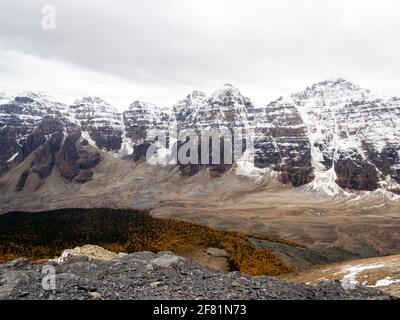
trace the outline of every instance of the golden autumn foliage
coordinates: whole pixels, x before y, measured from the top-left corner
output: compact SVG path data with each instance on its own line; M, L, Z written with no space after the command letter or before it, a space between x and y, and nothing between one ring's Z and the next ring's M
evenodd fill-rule
M291 268L285 265L268 249L254 247L247 239L250 237L291 244L275 237L257 237L239 232L218 230L207 227L186 222L169 219L153 218L146 212L132 210L112 209L65 209L36 213L14 213L0 216L0 263L23 256L34 259L52 258L60 254L64 249L87 244L94 244L99 245L110 251L119 252L151 251L156 252L169 250L183 256L196 249L212 247L223 248L228 254L229 264L232 270L236 270L253 275L276 275L291 272Z

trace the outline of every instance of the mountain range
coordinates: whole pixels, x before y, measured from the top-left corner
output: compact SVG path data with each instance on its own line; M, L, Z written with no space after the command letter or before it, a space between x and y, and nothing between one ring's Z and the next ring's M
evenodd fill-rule
M14 182L13 191L37 190L55 169L66 182L82 184L94 179L93 169L101 163L105 154L128 161L139 161L145 154L149 143L146 139L147 131L154 129L167 130L171 127L200 130L225 127L254 132L255 160L254 165L238 161L234 166L239 167L241 174L251 176L276 175L281 183L303 188L311 192L332 196L344 195L359 190L383 190L400 194L400 162L399 158L400 142L400 98L387 98L378 96L344 79L334 79L309 86L304 90L276 100L262 106L255 104L232 85L226 84L208 96L200 91L194 91L170 108L158 106L141 101L135 101L123 112L98 97L85 97L67 105L43 93L24 92L14 97L0 93L0 177L16 167L23 166L24 170ZM200 166L179 166L182 174L192 176L206 167L222 175L230 166ZM0 178L0 188L5 187ZM7 191L11 187L7 182Z

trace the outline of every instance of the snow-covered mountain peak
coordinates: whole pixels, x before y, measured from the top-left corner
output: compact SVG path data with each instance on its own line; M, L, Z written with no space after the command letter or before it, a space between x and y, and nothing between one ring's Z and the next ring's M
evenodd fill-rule
M122 135L124 130L123 126L122 115L118 110L102 99L98 97L87 96L77 100L69 107L75 121L80 126L82 133L82 137L91 144L96 146L101 149L115 153L120 149L122 141Z
M93 97L87 96L89 97L84 97L75 101L69 108L79 117L80 114L84 114L84 118L90 118L98 116L101 116L101 114L116 114L114 115L120 114L117 109L112 106L104 100L98 97Z
M125 113L136 113L145 114L149 116L150 117L160 118L161 117L168 117L170 116L172 112L171 108L168 108L163 106L159 106L153 103L147 102L141 100L137 100L132 103L131 104L128 109Z
M14 131L14 141L4 159L5 163L20 150L16 147L25 141L43 121L60 118L63 128L72 124L81 131L81 142L93 145L116 156L133 156L135 161L145 154L149 141L148 132L157 129L166 131L175 127L179 130L192 129L197 131L226 128L240 129L243 134L252 134L255 153L254 167L277 171L285 184L290 182L295 186L306 186L306 191L332 196L346 194L346 189L373 190L380 186L386 190L400 190L393 182L400 184L400 155L399 151L400 131L400 98L375 97L371 92L344 79L332 79L316 83L300 92L280 98L266 105L261 106L253 104L250 99L242 95L239 89L227 83L208 96L196 89L169 109L139 100L134 101L125 112L121 113L107 102L98 97L83 97L69 107L44 93L24 92L15 99L0 105L0 125ZM388 177L392 178L391 183L381 184Z
M358 91L362 91L369 92L369 90L365 90L363 89L359 86L353 83L352 82L342 78L333 78L335 79L330 79L326 80L316 83L311 86L311 89L316 90L341 90Z
M104 100L99 97L95 96L87 96L80 99L75 100L74 105L85 104L96 105L100 106L104 106L112 108L110 104Z
M216 97L229 94L240 96L241 96L241 94L238 88L235 87L230 84L223 84L222 86L218 87L218 89L214 91L210 98L212 97Z
M52 96L40 91L36 92L30 91L25 91L16 95L14 99L8 101L16 106L19 106L19 110L13 110L18 113L25 114L29 117L30 116L37 115L41 114L42 116L49 115L57 116L61 115L66 116L68 115L68 106L56 98Z
M16 98L28 98L33 100L37 102L49 103L56 104L61 104L65 105L65 104L55 97L46 93L42 91L24 91L16 95ZM20 99L21 102L24 99Z
M182 127L186 128L190 127L187 122L196 113L203 108L206 97L205 93L197 90L195 90L189 94L183 99L173 105L173 110L174 114L172 118L177 121L178 128L182 128Z
M0 157L0 173L5 170L9 170L9 166L20 162L32 152L52 139L52 143L56 143L56 139L62 139L63 135L61 132L69 122L67 118L68 114L68 109L67 105L60 102L56 99L46 94L39 92L26 91L21 93L0 106L0 129L1 127L0 141L2 151ZM54 133L54 138L51 138Z
M200 100L204 100L206 96L204 92L198 90L194 90L190 95L187 96L192 98L190 99L196 100L196 99Z
M124 134L124 138L123 136L124 143L119 153L133 153L135 159L136 159L143 155L142 153L141 145L146 142L147 134L149 131L154 129L165 130L169 129L170 115L167 109L159 107L152 103L145 102L140 100L135 100L123 114ZM128 149L128 151L121 151L124 149Z
M368 89L364 89L357 85L349 81L339 78L341 79L335 79L323 81L312 85L311 87L307 87L305 90L292 95L292 98L301 106L308 104L312 104L314 107L323 106L340 106L344 104L354 102L354 101L359 102L377 99Z
M274 101L269 102L267 105L267 107L271 106L280 105L294 105L295 103L291 96L282 96L280 97Z
M233 101L234 102L237 102L243 104L244 100L248 101L249 99L244 97L241 93L238 88L234 87L230 84L224 84L224 85L217 89L207 100L212 103L213 102L222 103L225 105L231 105Z
M378 182L382 177L390 175L394 179L400 182L400 172L395 169L399 163L398 151L400 132L398 121L400 113L400 100L395 98L389 99L373 95L370 91L343 79L335 79L317 83L303 91L291 96L299 111L303 122L307 127L307 133L311 147L311 156L315 179L312 184L312 189L322 189L326 186L337 184L344 189L375 190L378 186ZM327 193L339 191L332 188Z
M42 92L36 92L27 90L22 92L21 91L18 95L17 93L17 97L27 97L33 99L41 99L46 100L44 99L48 98L48 95Z
M147 102L140 100L135 100L129 107L129 109L140 109L144 110L153 111L157 110L157 106L155 104Z
M121 113L107 102L98 97L84 97L77 100L69 107L71 112L73 113L75 117L80 123L82 125L88 124L90 121L92 124L95 122L99 123L100 122L106 125L108 124L115 125L121 125Z
M193 92L189 94L183 99L176 103L173 107L174 112L177 113L184 113L188 111L192 111L194 109L200 108L204 101L206 97L205 93L201 91L195 90Z

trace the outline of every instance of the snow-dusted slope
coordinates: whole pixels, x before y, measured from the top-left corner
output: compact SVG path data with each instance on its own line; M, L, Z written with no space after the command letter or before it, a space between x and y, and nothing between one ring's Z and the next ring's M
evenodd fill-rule
M68 121L68 109L66 105L49 96L42 93L24 92L15 97L15 99L11 100L4 104L0 105L0 174L12 166L20 162L39 146L45 143L46 137L55 125L48 119L61 119L67 123ZM35 132L40 132L40 134L35 134Z
M81 128L83 137L88 140L89 143L93 143L100 149L112 152L118 152L121 148L123 137L124 128L122 120L122 114L109 104L98 97L84 97L83 99L77 100L70 107L71 112Z
M279 172L283 181L289 181L296 186L305 185L305 189L309 192L331 196L348 195L347 189L373 190L379 187L398 192L400 179L399 151L400 143L400 99L394 98L389 99L375 96L371 92L343 79L335 79L315 84L303 91L270 103L265 107L256 106L237 89L229 85L224 85L207 98L204 94L195 92L174 106L179 129L206 129L224 126L231 128L242 128L244 133L249 132L254 133L255 151L255 165L260 168L271 168Z
M281 174L283 182L290 182L295 186L302 185L312 180L312 173L310 153L310 146L305 126L296 107L290 99L280 98L268 104L265 108L259 109L252 109L250 114L254 114L251 118L251 127L255 135L256 165L260 167L270 166Z
M197 94L190 96L191 104L190 103L191 111L187 113L186 119L182 119L182 125L184 128L195 129L199 130L225 127L230 128L248 128L249 122L247 118L247 108L251 106L251 101L242 95L238 89L229 84L226 84L220 88L207 98L203 94L196 92Z
M9 100L4 104L1 105L0 114L0 126L10 128L15 127L19 127L22 129L28 130L33 127L45 116L68 116L68 109L67 105L60 102L54 98L42 93L24 92L16 96L14 100Z
M399 160L398 152L400 145L400 104L397 98L388 99L374 96L371 92L342 79L337 79L318 83L291 97L298 107L300 113L308 129L308 134L312 148L312 157L315 170L316 180L313 187L327 189L328 194L335 194L341 191L332 183L336 180L339 186L350 189L363 189L372 190L377 188L381 179L388 175L400 182L400 176L397 167Z
M14 98L4 95L0 95L0 112L0 174L17 165L31 153L46 142L54 132L61 132L65 139L72 134L79 141L120 157L132 157L136 160L145 155L149 142L146 138L150 130L193 129L199 133L203 130L226 128L241 132L246 139L250 133L254 142L255 156L254 163L240 159L239 167L246 167L244 171L259 175L276 173L284 184L288 182L295 186L300 186L309 193L331 196L347 195L349 190L382 190L400 193L400 98L386 98L376 96L369 91L343 79L335 79L314 84L303 91L281 98L264 106L256 105L236 88L229 84L224 85L208 96L200 91L194 91L169 109L162 108L150 103L135 100L123 114L100 98L88 97L78 100L73 105L68 106L45 94L26 92ZM196 174L201 166L180 167L185 174ZM226 166L210 166L220 174L227 170Z
M179 130L194 130L200 135L212 129L219 131L220 135L230 134L225 129L236 129L238 134L246 134L250 128L247 108L252 106L251 100L243 96L238 89L229 84L225 84L207 97L202 91L194 91L181 101L174 105L173 110L174 110L176 125ZM199 158L200 165L181 165L180 167L183 172L189 175L195 174L204 166L208 167L214 172L218 174L225 171L226 167L224 163L223 141L221 138L221 151L219 156L222 163L208 166L211 162L211 157L212 151L210 151L210 159L205 163ZM199 146L199 151L201 150L201 146Z
M306 129L294 104L281 99L272 103L265 107L257 106L248 98L242 95L238 89L229 84L226 84L207 97L201 92L195 91L174 106L178 128L183 129L194 129L198 131L212 129L229 128L240 134L247 140L250 136L254 144L255 153L254 162L247 160L243 163L243 158L237 163L241 173L251 172L250 177L256 172L258 177L264 172L270 174L271 170L280 172L284 181L299 185L306 183L312 178L309 153L310 149L306 134ZM248 169L242 170L243 164Z
M178 130L189 129L196 129L196 123L194 123L191 120L198 111L204 108L204 105L206 97L205 93L200 91L195 90L191 94L187 95L184 99L180 101L173 106L173 110L174 116L178 126Z
M81 132L79 124L68 106L43 93L25 92L16 96L14 100L0 106L0 174L5 172L12 168L17 167L16 181L12 181L15 185L15 191L27 190L31 191L39 188L43 180L50 176L55 166L58 168L57 173L63 178L68 181L84 182L89 180L92 175L91 168L97 165L101 160L100 154L84 145L80 144Z
M145 140L149 131L155 129L168 131L171 118L171 115L166 108L161 108L153 104L137 100L130 105L127 111L123 112L123 121L125 129L125 134L127 143L130 143L133 150L134 158L137 159L144 155L146 150L143 146L149 142Z

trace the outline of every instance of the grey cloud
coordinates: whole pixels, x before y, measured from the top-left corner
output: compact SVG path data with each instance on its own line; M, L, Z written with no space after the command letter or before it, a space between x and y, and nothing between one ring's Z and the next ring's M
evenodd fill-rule
M114 0L41 0L35 1L13 0L2 0L0 4L0 48L38 57L44 59L72 65L83 70L90 70L118 77L128 82L151 86L191 87L208 88L228 81L248 90L249 94L264 91L293 90L324 78L341 76L356 80L373 78L379 76L388 82L399 83L399 54L400 46L396 38L400 25L399 19L400 7L397 1L355 0L351 1L287 0L282 1L190 0L136 0L132 1ZM57 11L57 30L47 32L41 28L41 7L46 4L53 4ZM372 80L371 84L383 82Z

